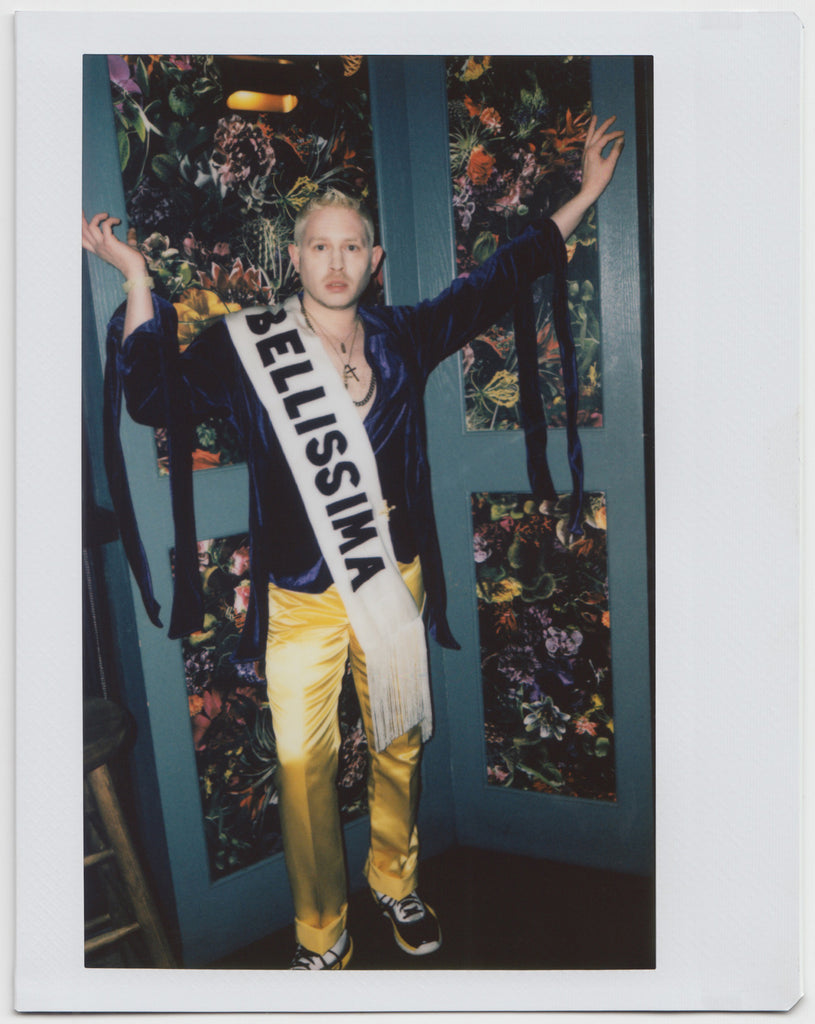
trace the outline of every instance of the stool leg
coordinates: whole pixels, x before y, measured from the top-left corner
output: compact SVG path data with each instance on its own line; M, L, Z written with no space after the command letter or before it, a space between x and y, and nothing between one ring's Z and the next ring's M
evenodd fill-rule
M107 766L102 764L88 775L88 780L111 847L114 851L124 884L133 906L134 914L143 934L155 966L173 968L176 964L136 855Z

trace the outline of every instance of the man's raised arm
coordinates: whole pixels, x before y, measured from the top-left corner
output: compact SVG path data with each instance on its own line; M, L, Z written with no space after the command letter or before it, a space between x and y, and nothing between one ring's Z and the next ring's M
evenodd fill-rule
M617 118L613 115L597 128L597 116L592 116L584 145L582 161L582 180L579 192L551 215L551 219L557 226L565 240L574 232L587 211L597 200L610 182L624 144L624 131L620 130L612 132L607 130ZM604 157L601 152L610 142L614 143L608 156Z
M120 241L113 233L112 227L121 223L119 218L109 217L107 213L96 213L88 223L83 212L82 221L82 244L85 249L111 265L123 275L126 284L127 302L122 340L128 337L137 327L153 318L154 313L150 291L150 280L145 260L138 248Z

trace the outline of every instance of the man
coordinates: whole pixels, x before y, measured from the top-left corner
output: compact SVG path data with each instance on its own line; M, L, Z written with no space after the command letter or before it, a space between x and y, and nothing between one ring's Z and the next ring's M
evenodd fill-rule
M256 307L227 316L177 356L175 310L154 296L141 252L117 240L106 213L83 221L83 246L123 272L128 302L109 327L109 362L113 378L122 382L131 415L139 422L168 426L176 537L176 589L170 636L198 629L193 518L182 443L189 425L213 414L231 419L243 437L249 465L252 601L235 658L249 661L263 656L279 761L278 784L285 857L294 899L297 943L292 969L344 969L351 957L342 839L335 788L339 735L336 706L348 653L370 748L368 791L372 839L365 869L374 900L391 923L397 944L412 956L430 954L442 944L439 920L417 894L418 842L416 819L421 749L432 730L424 625L441 645L457 647L446 622L444 583L432 508L422 413L424 385L432 369L511 308L515 295L539 276L565 264L564 242L609 183L623 146L623 133L592 117L584 147L581 191L546 221L537 222L465 278L459 278L437 298L414 307L359 307L359 299L382 259L370 216L358 201L331 191L306 204L296 221L290 255L303 291L275 309ZM151 618L159 622L147 572L131 554Z

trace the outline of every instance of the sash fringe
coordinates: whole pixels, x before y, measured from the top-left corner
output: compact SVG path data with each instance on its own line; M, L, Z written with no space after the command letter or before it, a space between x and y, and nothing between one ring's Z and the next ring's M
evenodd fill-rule
M427 661L425 630L423 621L420 615L414 621L404 625L375 650L365 651L373 727L372 743L375 750L380 751L417 724L421 725L423 743L432 735L432 709Z

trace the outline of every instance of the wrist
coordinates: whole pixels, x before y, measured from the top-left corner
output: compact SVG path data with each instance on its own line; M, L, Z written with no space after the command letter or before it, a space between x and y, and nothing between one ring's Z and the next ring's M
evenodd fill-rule
M128 278L122 284L122 288L127 295L134 289L141 289L152 290L154 286L154 282L152 277L145 273Z
M597 200L603 191L589 186L583 186L578 192L575 197L575 202L581 213L581 215L586 213L591 206L595 204Z
M149 275L150 271L146 261L142 255L136 251L132 251L126 255L124 259L117 260L115 264L116 268L123 276L125 280L135 279Z

